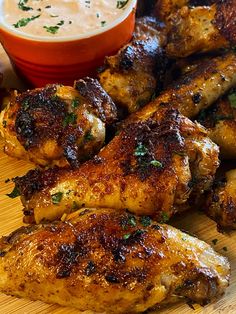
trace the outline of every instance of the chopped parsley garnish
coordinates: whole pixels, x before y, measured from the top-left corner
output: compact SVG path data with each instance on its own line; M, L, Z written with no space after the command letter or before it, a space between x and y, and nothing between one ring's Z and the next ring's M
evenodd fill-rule
M73 113L68 113L64 119L63 124L64 128L65 127L70 124L76 124L77 119L77 115L72 112Z
M169 220L169 216L166 212L162 212L161 217L161 223L165 223Z
M20 0L18 4L18 8L22 10L23 11L28 11L33 10L33 8L25 5L28 1L29 0Z
M71 104L72 108L77 108L78 107L80 103L79 98L76 98L72 100Z
M78 210L76 209L79 209L79 206L77 202L75 201L73 201L72 208L71 207L72 211Z
M106 24L106 21L101 21L101 25L103 28Z
M130 238L131 234L126 234L123 236L124 237L122 238L126 240Z
M234 92L228 95L228 99L230 102L230 104L232 108L236 108L236 91L234 91Z
M58 192L56 193L52 195L51 194L52 203L55 204L59 204L62 199L63 195L63 193L62 192Z
M160 161L156 160L152 160L150 163L152 166L160 168L164 166L163 165Z
M133 227L137 226L136 225L136 218L133 216L129 216L128 220L128 224Z
M27 18L23 18L19 20L16 24L13 24L14 27L17 28L23 27L27 25L27 24L35 19L40 17L40 15L36 15L38 16L34 16Z
M88 142L94 139L94 137L91 132L92 131L88 131L88 133L87 131L84 137L85 142Z
M224 251L228 251L228 249L225 245L223 248Z
M134 152L134 156L139 157L145 156L148 152L148 149L141 143L139 143L137 147L136 147Z
M21 195L20 192L20 190L15 186L12 192L8 194L5 194L9 197L12 198L12 199L17 197Z
M215 246L216 245L218 241L218 239L213 239L212 242Z
M44 7L47 9L52 7L50 6L52 5L48 5Z
M117 6L115 6L119 9L121 9L125 7L129 0L118 0L117 2Z
M145 227L148 227L152 222L151 218L147 216L143 216L142 218L141 216L141 222L140 220L141 224Z
M3 120L2 124L5 129L7 125L7 121L5 120Z
M60 26L64 25L64 21L62 20L58 23L56 24L59 26Z
M58 25L52 26L43 26L44 29L46 29L46 31L52 34L56 34L60 28L60 26L64 25L64 21L62 20L58 23L56 24Z

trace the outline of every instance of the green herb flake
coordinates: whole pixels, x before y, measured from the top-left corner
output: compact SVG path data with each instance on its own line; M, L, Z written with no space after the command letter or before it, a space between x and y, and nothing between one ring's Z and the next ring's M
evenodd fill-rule
M7 125L7 121L5 120L3 120L2 124L5 129Z
M152 160L150 163L150 165L151 165L158 168L162 168L163 166L163 165L160 161L156 160Z
M21 195L20 192L20 190L15 186L12 192L8 194L6 194L8 197L13 199Z
M16 28L24 27L25 26L30 22L34 20L35 20L35 19L40 17L40 15L36 15L38 16L34 16L27 18L23 18L19 20L16 24L14 24L12 25Z
M236 108L236 92L235 92L233 93L232 93L228 95L228 99L232 108Z
M103 28L106 24L106 21L101 21L101 25Z
M89 131L87 131L84 137L85 142L88 142L94 139L94 137L92 133L91 134L91 130Z
M126 240L130 238L131 234L125 234L123 237L124 240Z
M228 249L225 245L223 248L224 251L228 251Z
M218 239L213 239L212 242L215 246L216 245L218 241Z
M166 212L162 212L161 217L161 223L165 223L169 220L169 216Z
M128 220L128 224L133 227L137 226L136 225L136 218L133 216L129 216Z
M20 0L18 3L18 8L23 11L28 11L33 10L33 8L25 5L28 3L28 0Z
M64 21L62 20L58 23L56 24L59 26L60 26L64 25Z
M150 217L146 216L142 216L144 217L141 217L141 222L140 220L141 224L145 227L149 227L147 226L151 225L152 221Z
M71 124L76 124L77 119L77 115L72 112L73 113L68 113L65 117L63 122L63 126L65 127Z
M134 154L134 156L139 157L145 156L148 152L148 149L141 143L139 143L135 149Z
M76 209L79 209L79 206L77 202L75 201L73 201L72 208L71 207L72 211L78 210Z
M57 26L43 26L44 29L46 29L46 31L52 34L56 34L58 31L60 27L56 25Z
M79 98L76 98L72 100L71 104L72 108L77 108L79 106L80 102Z
M119 9L121 9L125 7L129 0L119 0L118 2L117 0L117 5L115 6Z
M51 195L52 203L55 204L59 204L62 199L63 195L63 193L62 192L58 192L56 193Z

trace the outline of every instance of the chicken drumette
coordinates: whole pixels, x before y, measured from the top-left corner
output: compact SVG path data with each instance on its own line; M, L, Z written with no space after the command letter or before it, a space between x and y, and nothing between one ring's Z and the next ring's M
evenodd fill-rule
M79 162L89 158L101 148L105 140L105 126L110 124L116 120L116 108L110 97L104 91L95 79L86 78L75 83L75 88L59 85L48 85L47 87L24 92L21 95L16 92L10 98L9 102L5 109L0 113L0 132L5 141L5 152L11 156L31 161L39 165L54 165L65 166L67 165L78 166Z

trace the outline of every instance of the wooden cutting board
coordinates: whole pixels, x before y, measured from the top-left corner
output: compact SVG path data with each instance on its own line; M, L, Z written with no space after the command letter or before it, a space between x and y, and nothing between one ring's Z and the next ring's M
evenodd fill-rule
M227 314L236 314L236 231L229 234L221 234L217 232L215 223L199 212L189 212L173 219L173 225L188 231L203 240L214 246L217 251L228 257L231 264L232 272L230 285L225 294L221 299L214 303L203 308L194 304L195 311L185 304L181 303L170 305L166 308L159 311L157 313L180 314L214 314L218 313ZM1 149L0 152L0 236L6 235L17 228L23 225L22 220L22 206L19 199L10 199L5 195L12 190L13 186L12 182L5 183L6 179L23 175L34 166L6 156ZM44 313L56 314L81 313L73 308L65 308L54 305L48 305L41 302L34 302L22 299L18 299L0 294L0 314L11 314L15 313L22 314L33 314ZM19 81L14 73L6 56L2 48L0 46L0 72L4 73L4 77L3 86L12 87L23 88L23 84ZM216 246L211 244L213 239L218 239ZM3 143L0 139L1 148Z

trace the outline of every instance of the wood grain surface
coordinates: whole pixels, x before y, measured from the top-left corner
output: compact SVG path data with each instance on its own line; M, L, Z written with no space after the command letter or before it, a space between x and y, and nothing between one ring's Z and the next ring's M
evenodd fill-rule
M213 245L218 252L228 257L231 264L231 280L230 285L223 297L213 304L203 307L194 304L195 311L187 305L183 303L173 304L164 309L158 311L158 313L179 314L214 314L218 313L225 314L236 314L236 231L229 234L222 234L217 232L215 223L211 221L200 212L189 212L175 218L170 222L172 224L197 236L197 237ZM12 190L13 186L12 182L5 183L6 179L25 174L33 165L27 164L23 161L16 160L5 155L2 149L0 151L0 236L6 235L17 228L23 225L22 220L22 206L19 199L10 199L5 195ZM41 302L34 302L22 299L18 299L0 294L0 314L36 314L40 313L61 314L68 314L66 313L77 314L81 312L71 308L65 308L54 305L48 305ZM23 88L24 86L17 78L13 71L7 58L2 48L0 46L0 72L4 72L4 77L3 86L12 87ZM212 239L218 239L216 246L212 244ZM0 144L2 148L2 140L0 140ZM227 252L222 248L227 248Z

